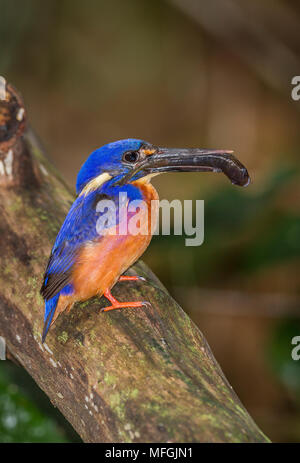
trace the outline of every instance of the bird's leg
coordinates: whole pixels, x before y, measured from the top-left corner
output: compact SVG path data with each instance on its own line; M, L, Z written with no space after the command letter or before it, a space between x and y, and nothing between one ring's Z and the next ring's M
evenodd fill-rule
M112 305L101 309L101 312L104 312L116 309L127 308L137 308L144 307L146 306L151 307L150 303L145 301L125 302L120 302L116 299L114 297L111 293L109 289L107 289L104 293L103 295L110 301Z

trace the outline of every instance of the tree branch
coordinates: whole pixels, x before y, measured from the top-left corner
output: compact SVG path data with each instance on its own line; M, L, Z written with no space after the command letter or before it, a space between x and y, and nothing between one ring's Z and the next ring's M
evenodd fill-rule
M41 345L41 335L43 320L43 301L39 293L43 273L54 240L74 197L45 156L32 132L28 131L22 136L25 125L25 113L22 101L11 86L6 86L6 97L0 101L0 228L1 232L0 251L0 333L6 340L9 351L29 373L86 442L233 442L264 442L268 440L249 416L225 378L202 334L144 263L140 262L128 273L143 275L148 283L119 283L112 291L121 300L143 299L151 302L153 308L98 313L105 301L97 298L75 306L69 314L62 314L48 335L47 344Z

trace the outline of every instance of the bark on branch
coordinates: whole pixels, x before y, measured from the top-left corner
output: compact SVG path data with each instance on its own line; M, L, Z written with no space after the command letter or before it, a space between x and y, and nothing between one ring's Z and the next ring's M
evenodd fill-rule
M43 319L43 301L39 293L43 272L54 240L74 197L45 156L34 135L29 131L22 135L25 124L25 110L21 99L10 86L6 86L5 98L0 101L0 335L4 337L11 353L29 373L86 442L249 442L264 442L268 440L252 420L225 378L201 332L172 298L145 264L140 262L128 273L143 275L149 283L119 283L112 291L121 300L149 299L153 308L117 311L100 314L99 309L106 301L95 299L75 306L71 313L61 315L49 334L45 345L40 344Z

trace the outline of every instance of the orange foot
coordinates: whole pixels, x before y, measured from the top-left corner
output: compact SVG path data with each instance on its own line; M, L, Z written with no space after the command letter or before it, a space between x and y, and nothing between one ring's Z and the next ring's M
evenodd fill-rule
M110 301L112 305L101 309L100 312L104 312L116 309L127 308L129 308L151 307L150 303L145 301L127 302L120 302L116 299L114 297L111 293L109 289L104 292L104 296ZM131 280L134 279L140 279L140 277L121 277L119 278L123 278L127 279L122 281L127 281L128 278Z

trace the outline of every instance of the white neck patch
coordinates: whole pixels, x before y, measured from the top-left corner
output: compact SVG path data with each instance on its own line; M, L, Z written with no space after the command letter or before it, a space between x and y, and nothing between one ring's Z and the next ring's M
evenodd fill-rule
M92 191L93 191L99 188L104 183L112 178L112 176L106 172L104 172L90 181L83 189L80 193L80 196L84 195L85 196Z

